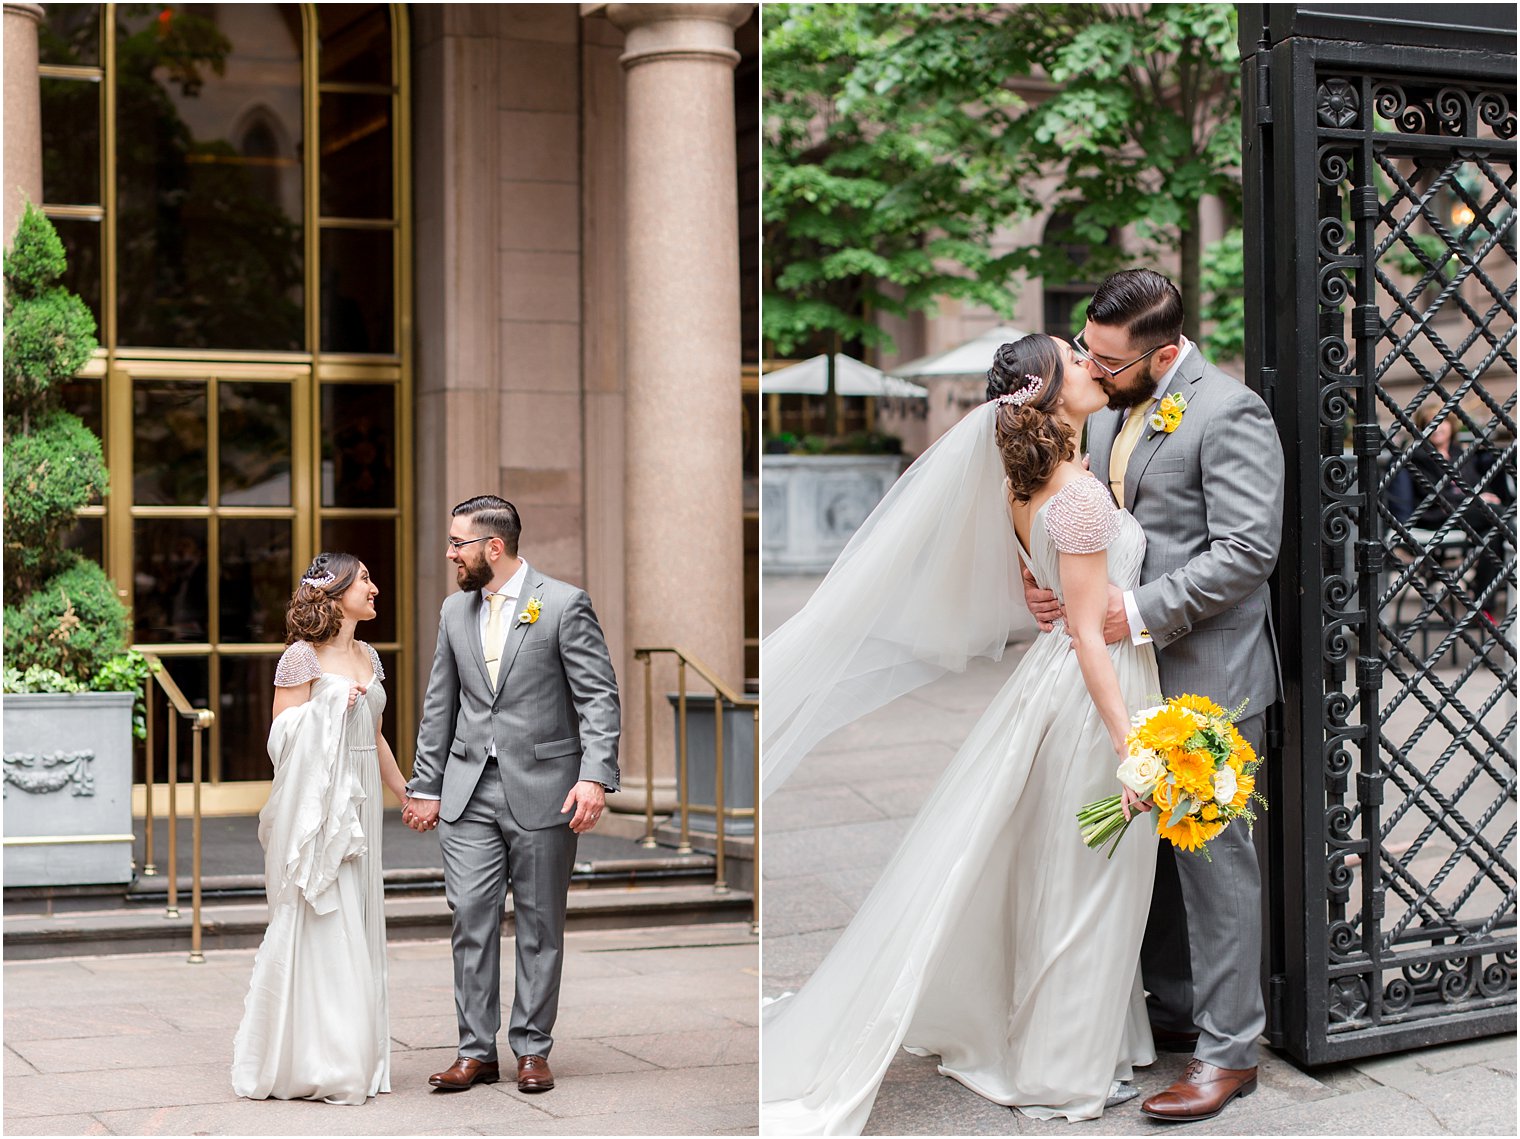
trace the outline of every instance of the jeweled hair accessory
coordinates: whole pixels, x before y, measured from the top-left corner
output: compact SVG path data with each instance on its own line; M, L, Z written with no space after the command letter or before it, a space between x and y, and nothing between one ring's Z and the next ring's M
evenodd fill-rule
M1024 379L1028 381L1027 385L1015 391L998 396L996 401L1000 406L1007 405L1018 407L1036 398L1043 389L1045 381L1043 376L1030 373L1026 373Z
M301 584L324 589L332 584L336 581L336 575L330 572L325 572L320 574L304 576L301 580Z

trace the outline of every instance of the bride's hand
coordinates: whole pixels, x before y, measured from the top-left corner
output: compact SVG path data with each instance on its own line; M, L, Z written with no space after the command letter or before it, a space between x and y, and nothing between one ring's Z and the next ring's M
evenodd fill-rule
M365 694L367 690L365 686L354 684L349 690L347 702L347 708L351 710L360 697Z
M1150 801L1138 795L1127 787L1123 787L1121 805L1126 821L1132 819L1132 812L1149 812L1152 808Z

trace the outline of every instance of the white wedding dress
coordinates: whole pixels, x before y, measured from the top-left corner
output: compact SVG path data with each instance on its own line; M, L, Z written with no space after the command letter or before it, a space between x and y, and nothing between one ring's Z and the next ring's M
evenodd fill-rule
M1099 1117L1113 1081L1156 1059L1138 974L1158 841L1148 815L1125 835L1112 860L1082 844L1075 814L1087 802L1118 792L1116 757L1062 627L1039 637L969 734L860 910L802 990L765 1007L762 1021L762 1134L859 1134L898 1047L940 1058L940 1070L993 1102L1045 1119ZM1146 542L1139 526L1094 478L1080 478L1058 492L1033 517L1027 556L1036 581L1059 594L1058 555L1107 549L1109 579L1121 589L1137 585ZM1127 703L1133 713L1160 695L1153 649L1127 642L1108 647ZM968 432L957 458L983 444Z
M309 702L282 712L272 725L268 746L275 772L270 798L260 814L259 838L265 850L269 925L255 959L244 1015L235 1039L232 1078L235 1093L249 1098L312 1099L355 1106L390 1088L386 942L381 856L382 792L375 741L377 725L385 706L384 675L377 653L369 648L373 677L365 695L346 709L350 678L322 672L310 644L297 640L282 657L274 680L278 687L315 681Z

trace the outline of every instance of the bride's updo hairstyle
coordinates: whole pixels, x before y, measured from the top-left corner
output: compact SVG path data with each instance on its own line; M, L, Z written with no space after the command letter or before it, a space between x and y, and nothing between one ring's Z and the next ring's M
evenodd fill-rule
M340 632L343 616L339 599L353 583L361 566L360 560L350 554L338 552L324 552L317 555L303 576L286 607L287 646L301 639L317 646L333 639Z
M1000 401L996 417L997 441L1014 500L1024 503L1050 478L1060 463L1076 456L1076 431L1052 414L1063 385L1065 363L1053 338L1042 334L1031 334L999 347L987 376L987 399Z

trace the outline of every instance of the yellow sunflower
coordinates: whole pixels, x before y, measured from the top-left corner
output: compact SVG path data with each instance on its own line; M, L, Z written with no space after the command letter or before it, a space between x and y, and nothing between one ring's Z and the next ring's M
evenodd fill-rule
M1159 835L1173 844L1176 848L1186 851L1193 851L1198 849L1206 842L1217 835L1223 828L1223 824L1219 822L1205 823L1192 816L1184 816L1174 825L1168 825L1163 821L1158 830Z
M1203 808L1201 814L1203 820L1208 821L1213 821L1217 819L1219 814L1219 808L1212 802L1206 804Z
M1211 799L1213 795L1214 759L1208 752L1200 750L1192 751L1173 749L1167 757L1167 767L1175 776L1179 790L1201 800Z
M1146 744L1157 751L1182 747L1200 726L1200 718L1190 710L1167 705L1154 713L1140 729L1140 733Z
M1224 709L1213 701L1206 697L1193 694L1185 694L1175 698L1173 702L1177 706L1189 709L1206 716L1224 716Z
M1241 774L1237 776L1236 793L1229 805L1231 811L1237 811L1245 807L1248 800L1254 789L1255 783L1253 775Z

